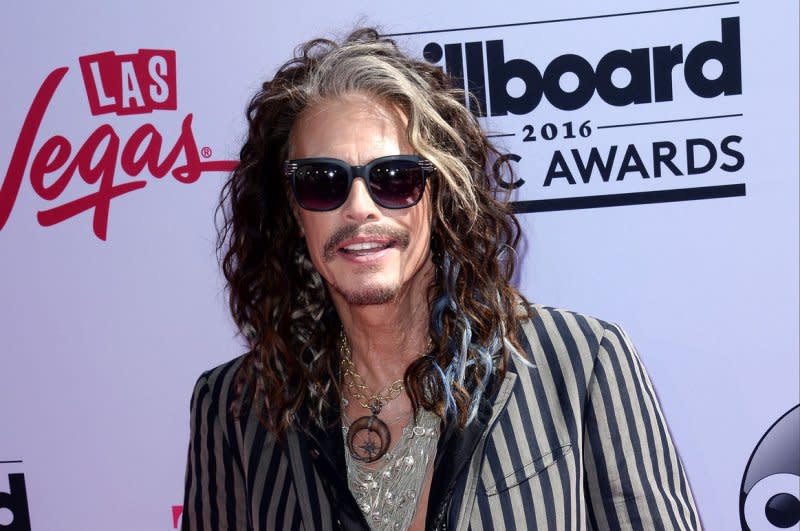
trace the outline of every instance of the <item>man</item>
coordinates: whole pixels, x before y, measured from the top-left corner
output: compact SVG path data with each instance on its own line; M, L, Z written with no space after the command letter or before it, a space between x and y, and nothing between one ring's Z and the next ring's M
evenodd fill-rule
M529 305L511 284L519 228L507 205L495 198L494 175L486 173L498 156L447 77L435 67L408 57L372 30L359 30L341 44L312 40L261 89L249 106L249 135L221 200L224 221L220 241L232 312L251 348L250 353L201 375L194 392L183 528L193 529L700 529L699 520L688 484L651 385L629 341L618 327L578 314Z

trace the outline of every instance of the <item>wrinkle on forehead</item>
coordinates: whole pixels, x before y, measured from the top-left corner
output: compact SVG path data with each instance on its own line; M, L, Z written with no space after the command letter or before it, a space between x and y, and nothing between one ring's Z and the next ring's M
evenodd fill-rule
M397 149L397 154L413 154L414 150L407 141L407 117L399 107L371 96L356 93L345 96L321 100L305 109L296 120L289 137L288 158L332 157L341 159L353 164L363 164L375 158L378 151L386 150L386 139L393 139ZM345 120L350 123L369 123L373 126L369 135L364 130L357 128L349 128L343 132L334 125L338 121ZM389 154L383 152L379 156Z

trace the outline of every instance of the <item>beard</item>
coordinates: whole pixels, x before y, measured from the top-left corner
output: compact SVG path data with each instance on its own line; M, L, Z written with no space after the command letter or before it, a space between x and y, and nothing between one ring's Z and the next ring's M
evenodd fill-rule
M362 286L358 288L349 290L343 289L333 284L332 288L343 297L348 304L364 306L369 305L379 305L388 303L396 298L398 291L398 286L383 286L379 285L373 286Z

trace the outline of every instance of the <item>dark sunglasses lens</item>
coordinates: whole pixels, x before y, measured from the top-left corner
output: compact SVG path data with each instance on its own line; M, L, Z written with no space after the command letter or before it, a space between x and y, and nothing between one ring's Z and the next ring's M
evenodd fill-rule
M373 197L378 203L387 208L403 208L411 206L421 199L424 189L424 172L417 162L413 161L396 160L380 163L372 168L370 174L370 186Z
M300 165L294 173L294 188L295 198L302 208L322 211L335 209L343 203L346 198L348 187L348 175L345 169L334 164L326 163L311 163Z

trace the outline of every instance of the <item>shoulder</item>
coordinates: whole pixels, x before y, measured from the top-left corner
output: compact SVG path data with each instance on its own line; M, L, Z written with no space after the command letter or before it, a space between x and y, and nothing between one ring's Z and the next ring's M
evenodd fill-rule
M527 339L548 339L552 341L573 341L586 342L590 346L598 346L604 335L621 330L619 326L613 323L579 312L536 304L530 304L530 318L521 322L521 332Z
M578 312L535 304L530 305L530 318L521 321L517 336L525 356L532 365L542 364L564 371L568 366L573 372L590 373L599 354L609 342L627 341L625 334L618 325ZM524 370L523 366L530 368L530 364L520 363L518 359L515 365L518 370Z
M247 356L246 354L205 371L200 375L195 384L191 403L192 409L199 413L201 409L212 414L216 413L220 417L225 418L236 395L236 378Z

